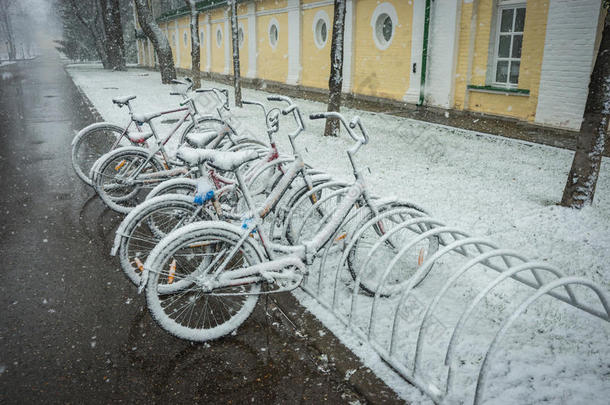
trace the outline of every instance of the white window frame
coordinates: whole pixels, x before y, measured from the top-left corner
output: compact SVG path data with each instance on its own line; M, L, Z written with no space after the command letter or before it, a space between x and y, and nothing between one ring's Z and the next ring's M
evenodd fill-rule
M518 84L521 71L521 65L522 57L516 58L512 58L513 41L515 35L521 35L522 39L522 50L523 48L523 43L524 31L517 32L513 31L501 35L510 35L511 39L509 47L509 57L499 57L499 50L501 30L502 10L513 9L513 16L512 27L514 28L516 20L516 10L520 8L526 8L526 19L527 17L527 10L526 3L522 0L499 0L497 4L496 11L494 41L494 45L492 59L493 59L492 74L489 82L495 87L514 89L518 88ZM507 80L506 82L496 82L498 61L508 61ZM513 61L518 61L520 65L517 83L510 83L510 69ZM524 22L524 30L525 28L525 20Z
M216 29L215 36L215 41L218 48L222 48L223 42L223 37L222 26L220 25L218 25ZM220 32L220 40L218 35Z
M330 19L328 15L324 10L319 10L316 14L313 20L312 28L314 39L315 46L319 49L323 49L327 45L329 37L331 33ZM322 42L320 37L319 39L317 27L320 22L324 22L326 25L326 39Z
M391 44L395 36L396 30L399 24L398 15L394 6L390 2L386 2L378 5L375 9L372 15L370 23L372 28L372 32L373 40L376 46L380 50L386 50ZM390 40L386 41L385 38L380 38L378 34L379 31L377 23L380 18L384 14L389 16L392 22L392 31L391 35Z
M276 49L279 42L280 36L280 28L278 20L276 18L272 18L269 22L267 34L268 39L270 46L274 49ZM277 38L275 42L275 45L271 40L271 30L273 26L275 26L277 31Z
M245 31L243 25L240 23L238 23L238 48L240 49L242 48L244 43L245 43ZM241 32L242 37L240 40L240 36L239 34Z

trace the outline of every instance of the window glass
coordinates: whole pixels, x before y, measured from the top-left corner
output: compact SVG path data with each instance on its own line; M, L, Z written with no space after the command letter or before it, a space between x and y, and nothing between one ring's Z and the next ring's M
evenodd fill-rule
M510 32L512 31L513 21L513 15L514 9L503 9L502 12L501 21L500 32Z
M276 25L274 24L270 26L269 35L270 44L274 47L277 45L278 37L278 29Z
M510 76L509 80L511 84L515 84L515 86L518 82L519 73L520 65L520 61L512 61L511 64L510 72Z
M325 43L327 38L327 27L325 22L323 20L322 23L320 31L320 36L323 43Z
M217 45L219 47L221 47L222 43L222 32L220 28L217 31L216 35Z
M203 46L204 40L204 33L202 30L200 33L200 40L201 46Z
M511 36L509 35L500 35L499 41L498 52L498 56L504 58L510 57L510 52Z
M507 82L508 72L508 61L500 61L497 63L496 76L496 82L502 83L506 83Z
M516 8L516 13L514 31L517 32L523 32L524 28L525 18L525 13L526 9L524 8L518 8L517 10Z
M522 40L523 36L521 35L514 35L513 38L512 52L511 57L514 58L520 58L521 56Z
M244 33L242 28L240 27L238 30L238 44L239 48L241 48L243 44L244 40Z
M382 29L383 37L387 43L388 42L389 42L392 36L392 21L390 17L386 15L385 19L383 21L383 25Z

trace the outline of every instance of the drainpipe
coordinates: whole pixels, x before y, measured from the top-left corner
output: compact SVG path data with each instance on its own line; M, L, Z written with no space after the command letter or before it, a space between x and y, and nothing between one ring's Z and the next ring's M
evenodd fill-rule
M431 0L426 0L425 13L424 29L423 46L421 66L421 70L420 91L419 100L417 104L419 106L423 105L424 101L425 83L426 77L428 48L429 32L430 18Z

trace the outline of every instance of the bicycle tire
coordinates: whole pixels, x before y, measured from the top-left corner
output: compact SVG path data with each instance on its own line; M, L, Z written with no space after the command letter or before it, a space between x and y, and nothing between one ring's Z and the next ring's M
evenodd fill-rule
M179 145L187 144L186 136L190 133L195 130L207 130L209 129L217 131L217 132L226 128L226 124L225 121L219 118L205 116L203 117L198 117L196 121L192 121L185 129L181 134L179 141ZM233 136L236 136L235 132L229 127L231 130Z
M149 158L149 151L145 149L136 147L124 147L115 150L104 155L96 165L96 170L93 180L95 189L102 200L108 207L117 212L125 214L129 213L137 204L143 201L145 196L140 195L147 188L136 185L122 184L122 177L130 171L132 172L142 164ZM149 173L163 170L163 165L154 155L147 163L140 173ZM110 194L111 189L115 190L114 194Z
M181 290L164 288L176 279L180 282L187 281L189 275L212 262L210 255L218 254L220 248L225 247L230 251L241 238L240 228L226 223L216 221L192 224L171 233L161 240L150 254L144 266L149 271L146 289L147 304L153 318L166 331L179 338L192 341L202 342L222 337L237 329L251 314L258 300L261 287L261 283L249 283L227 288L209 293L205 292L193 282L183 285ZM250 240L246 239L238 253L237 265L244 259L246 265L260 264L261 256ZM235 295L223 296L218 293L230 293ZM197 259L202 257L208 258L199 263ZM222 258L215 263L223 262Z
M153 188L150 192L146 197L146 200L148 200L161 195L169 194L194 195L197 187L197 182L195 179L185 178L177 178L175 179L170 179L162 182Z
M366 260L374 243L394 226L406 220L404 216L394 215L388 215L382 222L384 229L377 223L368 226L353 243L347 256L347 266L353 281L357 280L358 274L362 272L360 276L359 288L365 295L373 296L378 292L383 275L396 250L400 250L400 238L406 236L406 243L412 238L417 236L416 232L405 228L396 233L393 239L380 244L372 255L372 260ZM379 292L380 296L387 297L399 292L405 287L416 273L423 262L437 251L439 246L439 240L437 236L432 236L422 240L410 248L409 252L404 253L394 267L393 271L388 275L382 288ZM420 212L419 208L407 203L396 202L378 207L379 213L400 208L414 209ZM373 214L370 210L355 227L357 231L373 218ZM422 232L429 229L424 225ZM414 285L415 288L423 279ZM365 261L368 265L364 269ZM392 248L392 244L398 245Z
M181 195L167 194L146 201L138 206L127 215L121 224L120 228L119 260L123 271L129 280L136 285L140 284L142 268L141 267L152 250L162 238L179 226L183 226L194 221L213 219L206 210L201 210L197 213L199 206L194 203L192 197Z
M93 186L92 180L89 174L94 163L103 155L110 151L112 147L125 131L124 127L110 123L103 122L92 124L82 129L74 138L72 142L71 155L72 165L78 177L89 186ZM127 139L120 141L126 145L130 145L132 143Z

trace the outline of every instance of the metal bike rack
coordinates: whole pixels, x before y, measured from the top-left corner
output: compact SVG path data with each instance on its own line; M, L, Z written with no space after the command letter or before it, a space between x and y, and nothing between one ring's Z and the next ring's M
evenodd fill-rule
M470 375L471 386L465 387L460 384L460 389L472 392L474 396L467 395L476 405L484 400L485 389L490 383L490 370L500 342L517 319L540 297L549 296L602 320L610 323L610 305L606 294L599 285L585 279L565 276L559 269L545 262L531 261L519 252L500 248L486 238L474 237L459 229L448 226L417 209L399 208L388 210L372 218L358 229L352 229L364 213L364 207L352 212L345 220L333 239L346 232L342 248L332 243L325 248L302 285L302 289L336 317L340 322L377 352L382 359L408 381L424 392L435 402L441 402L456 391L455 381L460 371L455 366L459 343L468 341L467 333L479 334L469 323L483 300L490 297L491 293L506 288L507 280L516 281L518 285L525 285L527 297L500 322L500 328L497 332L485 331L491 338L486 345L484 355L474 379ZM450 337L444 346L444 358L438 361L447 374L436 379L429 377L429 364L423 360L424 347L430 343L429 336L434 327L434 315L443 299L460 287L457 282L466 280L465 273L474 273L475 269L490 277L489 269L499 273L477 287L481 291L473 298L468 298L467 306L446 331ZM383 296L383 288L391 289L387 278L403 255L417 243L435 236L439 241L439 249L423 262L416 273L400 290L398 294ZM381 277L375 295L371 297L361 294L360 284L362 271L374 257L376 251L393 235L405 231L413 232L413 237L396 251ZM372 244L355 280L342 281L346 274L348 252L367 228L390 217L402 219ZM409 299L423 300L422 293L415 297L418 288L437 272L448 272L445 280L426 297L421 316L407 325L405 311ZM308 216L320 205L341 195L337 190L319 201L306 212ZM382 312L391 315L389 319L378 316ZM593 293L587 297L583 288ZM452 265L460 261L466 262L460 265Z

